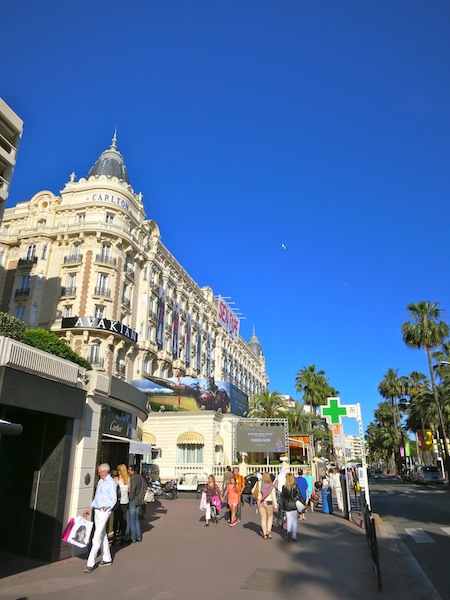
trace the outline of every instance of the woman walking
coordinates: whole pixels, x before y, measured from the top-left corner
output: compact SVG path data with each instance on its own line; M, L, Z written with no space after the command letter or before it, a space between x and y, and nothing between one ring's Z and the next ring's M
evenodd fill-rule
M295 502L298 496L298 490L296 485L294 476L290 473L286 473L286 483L282 488L280 501L283 509L286 513L287 525L287 541L297 542L297 527L298 519L297 510Z
M229 506L231 514L230 519L230 527L236 525L237 521L237 509L240 502L240 492L236 480L234 476L232 476L227 486L227 489L224 495L224 501L226 497Z
M209 526L209 522L211 518L211 513L213 513L213 522L217 524L217 510L219 505L222 498L222 495L213 475L210 475L204 489L206 496L205 527Z
M264 539L271 539L272 537L271 533L273 520L273 512L278 510L276 492L271 480L269 473L266 472L262 474L262 479L255 484L254 491L258 487L257 503L260 514L262 531Z
M116 539L120 540L122 547L124 544L126 535L130 532L126 531L129 529L127 515L128 517L129 491L129 477L126 465L121 463L117 468L118 476L118 483L120 490L120 502L119 509L117 512L118 520L115 526Z
M307 488L307 499L310 507L310 511L314 513L314 496L315 494L313 486L313 477L311 471L312 470L308 470L305 478L306 478L307 483L308 487Z

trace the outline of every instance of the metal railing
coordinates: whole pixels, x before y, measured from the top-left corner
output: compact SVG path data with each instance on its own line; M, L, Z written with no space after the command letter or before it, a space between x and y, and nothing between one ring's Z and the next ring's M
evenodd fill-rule
M365 492L361 489L361 500L366 536L369 547L374 568L377 578L378 590L382 592L382 584L377 539L375 521L367 504L365 496Z

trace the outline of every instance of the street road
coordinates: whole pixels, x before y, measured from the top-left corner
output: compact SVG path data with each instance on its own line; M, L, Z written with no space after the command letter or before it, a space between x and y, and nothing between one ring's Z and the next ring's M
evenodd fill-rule
M391 526L413 555L444 600L450 600L450 492L447 487L435 485L430 486L416 485L392 479L384 478L370 483L370 491L372 512L379 514L387 526Z

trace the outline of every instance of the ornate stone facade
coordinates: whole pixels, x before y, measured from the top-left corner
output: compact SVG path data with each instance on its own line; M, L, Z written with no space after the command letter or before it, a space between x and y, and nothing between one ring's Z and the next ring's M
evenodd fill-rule
M97 369L129 381L152 375L165 378L178 376L205 377L211 375L217 380L231 382L250 397L268 386L268 379L261 347L254 333L249 344L240 337L235 341L217 321L217 302L211 287L200 288L161 242L159 226L146 218L141 195L134 192L114 135L111 146L99 157L86 178L77 179L74 172L58 197L49 191L41 191L28 201L6 209L0 233L0 309L16 316L32 328L39 327L55 332ZM164 319L159 318L158 307L162 294L164 298ZM197 344L199 336L202 340L200 353Z

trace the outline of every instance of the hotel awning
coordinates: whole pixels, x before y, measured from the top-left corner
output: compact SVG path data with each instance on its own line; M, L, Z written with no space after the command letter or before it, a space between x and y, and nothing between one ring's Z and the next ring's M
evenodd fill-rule
M218 445L223 446L224 444L224 442L223 438L220 434L216 434L215 439L215 445Z
M203 435L197 432L189 431L191 432L186 432L181 434L177 439L177 443L182 444L200 444L198 443L204 444L205 440Z
M111 441L118 441L124 443L129 443L129 453L132 454L147 455L145 454L151 455L152 449L155 450L155 449L151 444L147 443L140 442L126 438L109 434L103 434L103 438L110 438L102 440L106 442Z
M144 432L142 436L142 441L146 443L152 444L156 444L156 438L152 433Z

